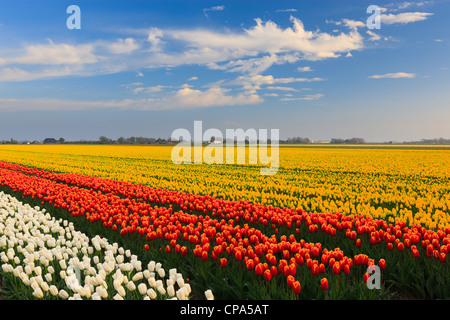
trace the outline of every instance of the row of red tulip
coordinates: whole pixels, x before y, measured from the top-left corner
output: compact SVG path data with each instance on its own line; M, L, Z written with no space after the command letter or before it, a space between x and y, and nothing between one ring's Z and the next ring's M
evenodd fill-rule
M408 228L404 222L389 225L386 221L359 216L350 217L337 213L307 213L301 209L278 208L240 201L229 201L206 196L186 194L123 182L71 174L52 173L41 170L0 162L0 183L33 198L37 198L58 208L66 209L74 216L83 216L91 222L101 221L103 225L121 233L138 233L148 240L163 239L169 242L165 250L187 255L187 243L194 245L193 254L205 260L219 260L221 267L227 266L227 258L222 256L224 252L238 261L243 260L247 268L269 281L280 272L288 279L289 286L296 292L300 291L300 284L293 281L299 266L305 265L314 276L324 272L328 267L336 274L349 274L354 265L372 265L376 262L366 255L359 254L349 259L339 247L329 251L319 243L309 243L302 239L298 240L300 228L303 222L311 233L321 232L333 236L340 232L357 246L361 243L360 235L369 234L371 246L384 242L388 250L410 248L413 256L418 257L419 253L416 244L426 248L427 256L445 262L450 238L450 229L429 230L417 225ZM276 232L282 226L293 231L288 235L280 235ZM272 227L274 234L268 235L261 231L266 226ZM378 262L381 269L386 269L386 261L382 259Z

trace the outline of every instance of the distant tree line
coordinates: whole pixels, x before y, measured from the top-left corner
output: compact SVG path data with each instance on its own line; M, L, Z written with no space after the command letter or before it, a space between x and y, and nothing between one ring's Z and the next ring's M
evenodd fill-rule
M405 142L407 144L436 144L443 145L450 144L450 139L445 139L441 137L442 138L428 139L423 139L419 141Z
M309 138L295 137L291 137L293 138L288 138L288 139L284 141L280 141L280 143L291 144L307 144L311 143L311 140Z
M115 139L111 139L105 136L101 136L98 140L87 140L67 141L62 137L58 139L51 138L47 138L41 141L34 140L32 141L19 141L13 138L9 140L1 140L0 144L112 144L127 145L138 144L143 145L148 144L152 145L167 144L175 144L180 141L173 141L169 138L166 139L160 138L134 137L134 136L126 138L122 137ZM350 139L333 138L328 141L314 141L308 138L298 137L291 137L284 140L280 140L279 144L309 144L314 143L345 144L362 144L366 143L364 139L355 137ZM450 139L438 138L432 139L421 139L420 141L400 142L395 142L397 144L416 144L439 145L450 145ZM231 141L224 140L223 144L232 143L236 143L236 140L229 140ZM213 137L210 141L203 143L209 143L215 140ZM247 139L244 144L250 144ZM390 141L385 143L390 144L395 143ZM270 138L267 143L271 144ZM258 139L255 143L259 143Z
M366 141L362 138L356 138L346 139L334 138L329 142L332 144L364 144L365 142Z

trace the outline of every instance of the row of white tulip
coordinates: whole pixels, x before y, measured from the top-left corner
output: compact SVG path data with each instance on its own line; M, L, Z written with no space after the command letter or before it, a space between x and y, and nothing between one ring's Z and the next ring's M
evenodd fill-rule
M42 208L32 207L7 194L0 192L0 260L3 277L10 276L15 281L20 280L20 286L38 299L90 299L94 300L111 299L121 300L126 299L173 299L186 300L190 298L191 287L176 269L170 269L168 275L160 262L151 261L145 269L136 255L114 243L110 244L107 239L97 236L91 239L87 235L75 230L73 224L63 219L57 220ZM205 294L206 299L215 299L210 289Z

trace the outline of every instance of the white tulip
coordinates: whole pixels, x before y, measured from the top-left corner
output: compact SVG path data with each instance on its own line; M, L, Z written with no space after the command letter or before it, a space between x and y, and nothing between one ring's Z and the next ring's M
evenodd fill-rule
M129 258L131 255L131 251L130 250L126 250L125 253L125 255Z
M123 297L125 297L126 293L126 292L123 286L119 286L117 289L118 294L119 294Z
M148 291L147 289L147 294L150 298L154 300L155 298L156 300L157 295L155 291L151 288Z
M147 279L151 278L150 277L150 272L148 269L143 271L143 276Z
M44 281L41 275L37 275L39 276L35 276L35 280L40 284Z
M118 255L117 257L116 255L116 260L118 264L120 264L124 262L124 256L122 255Z
M29 280L31 281L30 287L35 290L38 288L39 288L39 284L38 282L33 279L35 278Z
M206 290L205 292L205 296L207 300L214 300L214 298L213 294L211 290Z
M148 265L148 269L151 273L152 272L155 270L155 263L156 265L155 261L150 261Z
M51 285L49 289L49 290L52 295L53 296L57 296L59 292L58 291L57 287L55 285Z
M47 282L43 281L40 285L41 287L45 292L49 291L49 284L48 286Z
M66 261L65 260L61 260L60 259L59 264L62 269L66 269L67 268Z
M85 297L89 298L91 294L90 291L89 286L83 286L85 287L79 286L78 288L78 292L80 295L81 296L87 296Z
M146 287L145 283L140 283L138 286L138 290L141 295L145 295L147 291L147 285Z
M173 285L169 285L167 288L167 292L169 296L169 297L173 297L175 294L175 293Z
M13 271L13 267L9 264L3 264L2 266L2 270L6 273L12 273Z
M38 267L35 267L34 272L36 275L41 275L42 273L42 268L40 266L36 266Z
M103 299L106 299L108 297L108 293L106 288L104 287L100 287L99 294Z
M155 270L157 270L161 268L162 266L162 264L158 262L158 263L155 264Z
M141 272L136 273L132 278L132 281L138 281L142 279L143 277L143 273Z
M182 278L178 278L176 281L178 285L180 288L184 287L185 283L184 284L184 279Z
M157 287L158 292L162 295L165 295L166 293L166 292L165 288L161 285Z
M176 276L177 272L177 269L175 268L173 268L169 270L169 275L172 276Z
M137 288L136 287L133 281L129 281L126 285L127 289L132 292L133 291Z
M44 277L47 282L51 282L52 280L52 274L48 273L46 273Z
M185 291L181 289L179 289L178 291L177 289L176 295L179 301L180 300L185 300L186 298Z
M81 296L87 295L86 294L86 289L84 287L80 286L76 286L76 290L77 291L73 290L77 293Z
M158 275L162 278L166 277L165 276L165 270L163 268L159 268L157 271Z
M124 300L122 296L118 293L115 295L114 295L113 299L116 300Z
M148 282L151 287L155 288L156 286L156 282L154 277L152 277L148 279Z
M55 270L54 270L53 266L48 266L47 271L49 274L54 274Z
M122 284L120 280L117 279L113 281L113 285L115 290L117 291L118 289L121 285Z
M36 290L35 288L32 294L39 299L42 299L44 295L43 290L42 292L41 288L37 287Z
M94 292L91 297L93 301L94 300L101 300L101 296L96 292Z

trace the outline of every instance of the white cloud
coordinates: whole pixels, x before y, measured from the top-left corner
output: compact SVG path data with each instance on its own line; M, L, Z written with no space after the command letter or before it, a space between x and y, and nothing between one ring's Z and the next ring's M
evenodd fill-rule
M130 83L121 85L123 87L129 88L130 87L141 86L144 84L141 82L132 82L134 83Z
M188 49L181 54L157 56L153 59L154 63L165 63L177 65L186 63L208 64L214 65L220 62L251 57L255 58L262 54L266 54L273 59L280 54L286 57L288 52L291 57L312 61L339 57L341 53L353 50L359 50L363 48L363 38L357 31L352 30L348 33L342 33L334 35L318 31L306 31L301 20L290 17L293 27L281 28L272 21L264 22L260 19L255 19L257 25L240 33L228 32L224 33L208 30L177 30L165 31L168 37L181 42L185 42Z
M307 67L299 67L298 66L297 71L302 72L309 72L313 71L310 66L305 66Z
M213 68L224 70L228 72L238 72L246 74L250 74L254 75L263 73L265 71L273 65L278 65L288 63L293 63L299 60L299 56L290 54L278 55L273 54L271 55L261 57L242 60L237 60L231 61L224 65L220 66L216 64Z
M194 90L186 87L162 98L128 99L104 101L83 101L52 99L10 99L0 98L0 112L27 111L52 111L59 110L68 111L111 108L123 110L152 110L156 111L190 109L240 105L255 104L265 101L260 96L253 94L249 95L243 94L227 94L228 90L219 87L211 88L204 90Z
M382 37L377 34L369 30L367 30L366 33L370 36L369 41L377 41L381 39L381 38Z
M404 78L415 78L416 75L413 73L397 72L399 73L389 73L381 75L373 75L368 77L371 79L376 79L389 78L393 79Z
M157 86L143 87L138 87L133 89L132 91L136 94L141 92L150 93L155 93L163 91L163 89L170 88L172 88L172 86L168 86L158 85Z
M356 30L358 28L365 28L367 24L361 21L352 20L348 19L343 19L342 22L343 24L351 29Z
M385 24L389 25L398 23L403 24L412 23L425 20L429 18L429 17L433 15L433 13L418 12L404 12L406 13L392 14L381 14L380 18L381 24Z
M198 77L194 76L190 78L186 81L191 81L198 80Z
M304 97L293 98L287 97L289 98L285 98L279 99L282 101L295 101L308 100L308 101L312 100L316 100L321 98L325 95L321 94L316 94L314 95L307 95Z
M240 86L245 90L249 92L254 93L258 90L262 89L263 86L272 86L276 84L285 84L303 82L309 82L324 81L324 78L296 78L292 77L284 78L275 78L271 75L253 75L251 76L240 76L233 80L226 82L222 82L223 85Z
M78 70L67 66L61 67L54 67L32 72L27 71L23 69L15 67L10 68L8 67L0 69L0 82L17 82L30 81L40 79L45 79L61 77L68 76L78 72Z
M292 9L281 9L275 11L277 12L297 12L297 9L290 8Z
M49 40L49 44L29 45L25 47L25 54L17 57L3 58L3 64L40 64L44 65L83 64L90 64L98 62L99 58L93 52L95 47L91 44L78 45L60 44L56 44Z
M128 54L140 48L140 46L136 41L135 39L131 38L128 38L124 39L119 39L115 42L107 45L107 49L114 54Z
M153 27L148 31L147 40L149 43L150 41L151 46L149 50L151 52L158 52L162 50L161 46L164 42L160 40L163 36L163 32L162 30L158 28Z
M271 90L290 91L294 91L296 92L299 90L290 87L276 86L267 86L269 87L266 87L266 89Z
M248 94L226 95L227 90L219 87L213 87L204 91L187 88L180 89L171 100L173 104L178 106L181 108L198 108L203 107L226 106L253 104L259 103L263 101L261 97L255 94Z
M421 1L417 2L411 2L393 3L389 4L388 6L392 8L391 10L393 11L397 11L407 9L413 7L422 7L433 3L433 1Z
M222 11L226 8L225 7L224 5L217 5L219 6L215 6L208 8L204 8L203 11L205 16L208 17L207 12L210 11Z

